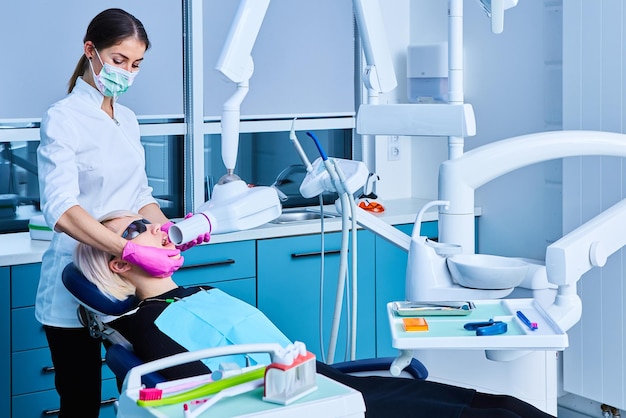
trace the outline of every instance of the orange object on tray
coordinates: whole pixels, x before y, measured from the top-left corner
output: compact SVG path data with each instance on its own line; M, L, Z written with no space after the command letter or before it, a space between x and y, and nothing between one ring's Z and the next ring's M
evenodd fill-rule
M428 326L427 322L424 318L420 317L410 317L406 318L402 318L405 331L407 332L418 331L428 331Z
M380 203L373 201L366 200L364 201L360 201L358 204L359 207L367 211L374 212L384 212L384 207Z

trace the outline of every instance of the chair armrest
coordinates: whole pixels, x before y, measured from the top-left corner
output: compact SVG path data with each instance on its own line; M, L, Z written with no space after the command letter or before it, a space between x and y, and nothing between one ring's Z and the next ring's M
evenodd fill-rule
M118 386L120 386L127 374L133 367L138 366L144 363L136 355L136 354L127 348L119 344L114 344L106 349L106 363L116 377L118 382ZM153 372L142 376L142 383L147 387L154 387L158 383L166 381L158 372Z
M363 372L389 370L393 361L395 360L395 357L385 357L383 358L374 358L350 361L332 364L333 367L345 373ZM409 373L413 378L421 380L426 379L428 375L428 372L425 366L417 359L413 358L403 371Z

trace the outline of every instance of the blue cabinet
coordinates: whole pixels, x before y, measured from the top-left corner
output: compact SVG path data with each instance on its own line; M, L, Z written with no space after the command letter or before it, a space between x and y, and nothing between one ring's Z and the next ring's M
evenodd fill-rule
M322 251L320 234L259 240L257 244L258 265L257 270L258 306L290 339L304 342L309 350L322 359L321 353L327 353L334 310L340 261L341 233L326 233L324 237L324 276L320 275L321 269ZM374 235L367 231L359 230L357 242L358 246L357 327L356 354L358 358L374 357L376 332L375 325L374 292ZM349 353L346 354L346 310L347 305L344 300L342 319L334 361L339 362L349 358ZM320 330L320 317L323 326Z
M207 284L216 287L229 294L243 300L252 305L256 306L256 249L254 240L196 246L183 253L185 260L183 266L174 274L173 278L180 286L187 286Z
M10 417L11 405L11 381L10 373L5 372L10 370L11 353L10 340L7 336L7 331L3 332L4 337L0 341L0 369L4 371L0 375L0 416L5 417ZM10 267L0 267L0 293L2 300L0 303L0 330L10 330Z
M5 306L10 313L10 319L3 326L10 338L4 339L9 348L6 356L1 357L9 363L3 376L9 383L7 402L7 413L1 416L20 418L26 417L53 416L58 414L59 401L54 386L54 370L42 325L35 318L34 311L35 297L40 274L41 263L33 263L6 267L7 277L1 277L3 286L7 285L5 295L11 295ZM115 413L111 399L117 397L116 383L113 374L105 365L103 369L103 388L101 418L113 418Z

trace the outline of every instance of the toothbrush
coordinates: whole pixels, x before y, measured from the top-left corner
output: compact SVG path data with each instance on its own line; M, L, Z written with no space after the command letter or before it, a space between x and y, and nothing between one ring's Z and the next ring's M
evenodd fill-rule
M265 379L262 378L255 380L244 383L225 389L214 395L214 396L207 400L200 406L189 413L185 418L195 418L197 417L221 399L238 395L244 393L248 392L262 386Z
M144 388L140 389L139 398L141 400L159 400L163 395L181 392L189 389L193 389L201 385L220 380L232 376L241 374L264 366L261 365L257 365L231 370L217 370L208 375L198 376L179 380L176 382L165 382L159 383L153 388Z
M255 380L263 378L265 373L265 366L252 371L229 377L213 382L208 383L193 389L173 395L164 397L160 399L137 399L137 405L144 407L154 407L175 404L209 396L228 388Z

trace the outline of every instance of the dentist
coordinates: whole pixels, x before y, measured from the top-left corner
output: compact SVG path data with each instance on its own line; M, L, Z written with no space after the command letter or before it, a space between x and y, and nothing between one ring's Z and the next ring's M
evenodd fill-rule
M114 209L124 208L138 212L151 222L164 225L164 231L170 223L152 195L145 171L145 155L140 140L139 126L134 112L116 102L117 98L131 86L150 43L142 22L121 9L108 9L97 15L89 24L84 39L84 51L70 80L68 95L50 107L42 118L38 154L38 167L42 209L47 223L56 231L48 249L43 256L41 273L36 299L36 319L43 324L55 370L55 385L60 398L60 417L98 417L101 398L101 349L99 341L90 337L88 330L81 325L76 314L77 304L60 281L62 270L71 261L74 248L79 241L116 255L157 277L168 277L184 263L179 249L162 249L132 244L101 224L95 219Z

